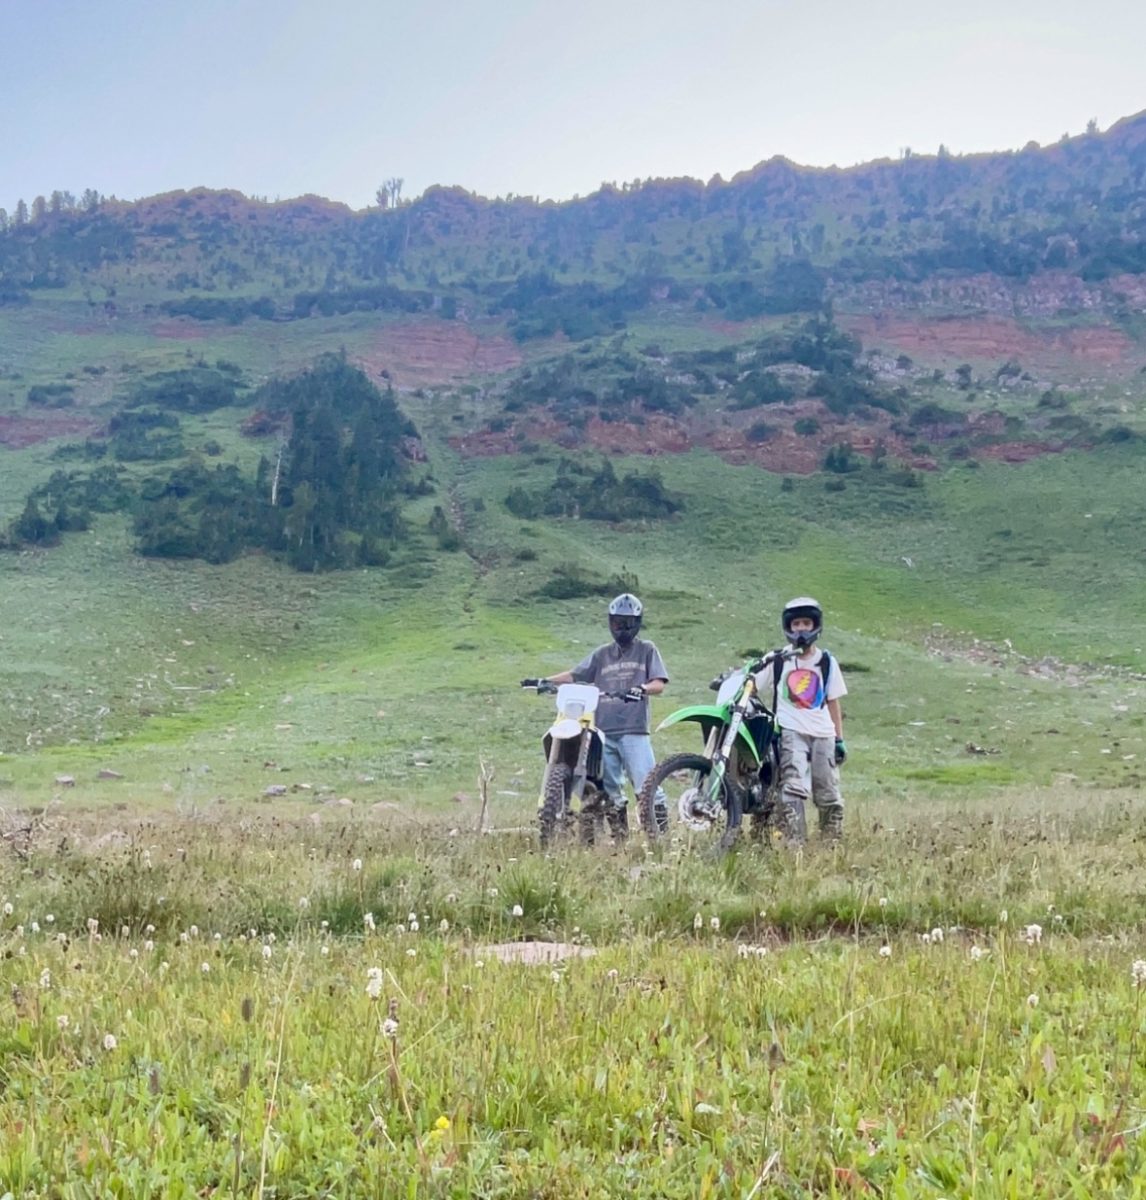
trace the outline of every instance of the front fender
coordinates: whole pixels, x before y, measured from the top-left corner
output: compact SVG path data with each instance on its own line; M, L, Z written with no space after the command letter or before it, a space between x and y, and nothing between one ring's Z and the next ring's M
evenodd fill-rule
M571 718L559 718L554 722L545 735L547 739L565 740L580 737L583 729L579 721Z
M666 717L657 727L657 732L678 723L689 721L701 724L705 741L713 726L723 726L728 724L729 709L714 705L697 705L680 709ZM759 764L761 760L756 746L746 726L742 722L737 737L738 744L743 744L754 763Z

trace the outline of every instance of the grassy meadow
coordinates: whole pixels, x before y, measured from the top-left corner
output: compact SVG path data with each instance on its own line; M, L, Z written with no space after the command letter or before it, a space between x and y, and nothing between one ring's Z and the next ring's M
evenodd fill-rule
M1146 754L1141 461L1138 444L925 474L913 488L866 469L828 492L824 474L786 479L705 454L615 460L616 472L657 470L686 506L671 522L610 526L577 520L521 521L504 507L509 490L550 486L563 451L544 444L512 458L461 459L448 439L492 411L483 390L405 392L401 402L425 434L436 490L408 510L417 529L443 504L462 539L453 553L419 532L386 569L303 576L254 555L221 567L136 557L124 521L108 516L49 552L0 554L0 961L11 1006L0 1039L0 1197L317 1196L1000 1197L1145 1195L1146 959L1146 823L1139 793ZM845 842L796 852L751 842L718 859L704 838L540 854L529 833L551 700L520 692L519 678L567 668L606 636L601 593L557 602L540 594L559 568L573 566L597 588L634 576L673 679L653 717L707 696L707 680L751 649L775 645L782 601L809 591L826 604L829 645L848 676ZM2 452L0 521L53 469L51 442ZM218 330L194 350L238 362L254 377L283 364L273 344ZM43 381L51 331L31 331L0 390L14 410L29 382ZM184 420L188 442L216 437L227 461L257 457L227 414ZM126 352L98 330L58 361L70 371ZM365 354L371 321L356 316L306 324ZM658 754L692 747L687 727L655 735ZM185 350L154 345L139 328L140 347L170 367Z

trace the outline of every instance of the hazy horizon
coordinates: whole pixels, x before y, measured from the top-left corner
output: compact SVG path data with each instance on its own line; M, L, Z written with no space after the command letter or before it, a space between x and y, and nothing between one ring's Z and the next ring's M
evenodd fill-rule
M193 10L160 0L56 0L51 5L4 6L0 58L0 100L10 115L0 160L0 206L89 187L124 200L201 187L230 189L274 201L312 193L362 209L385 178L402 177L405 197L442 184L492 197L512 194L559 200L639 178L728 178L778 154L807 167L845 166L915 152L987 153L1081 133L1092 118L1103 128L1146 108L1138 48L1146 42L1146 7L1119 0L1093 0L1084 13L1066 0L1015 0L1005 7L973 0L938 18L903 0L886 0L874 14L840 0L803 4L714 0L699 24L695 7L678 0L585 1L573 14L553 0L508 0L494 10L467 0L428 0L418 8L364 0L205 0Z

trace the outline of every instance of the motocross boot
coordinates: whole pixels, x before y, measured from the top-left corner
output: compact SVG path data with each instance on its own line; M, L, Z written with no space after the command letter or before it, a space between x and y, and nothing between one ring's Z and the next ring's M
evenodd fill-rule
M609 828L615 843L619 844L624 842L628 839L629 833L627 807L621 806L608 809L607 817Z

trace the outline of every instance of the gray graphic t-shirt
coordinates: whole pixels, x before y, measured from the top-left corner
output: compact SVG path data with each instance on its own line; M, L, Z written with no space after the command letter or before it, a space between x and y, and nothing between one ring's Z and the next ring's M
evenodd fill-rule
M576 682L595 685L603 692L621 693L654 679L668 680L667 671L655 644L636 637L627 648L612 642L599 647L574 668L571 673ZM605 735L649 734L649 703L647 698L637 703L602 698L597 709L597 725Z

